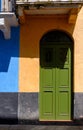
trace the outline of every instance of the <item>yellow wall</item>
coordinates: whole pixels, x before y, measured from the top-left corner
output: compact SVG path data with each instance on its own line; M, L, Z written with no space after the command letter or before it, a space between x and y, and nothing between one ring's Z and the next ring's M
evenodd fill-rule
M83 92L83 7L78 15L76 23L74 30L73 35L75 41L74 42L74 52L75 50L74 55L74 86L75 92Z
M39 45L41 37L47 32L52 30L55 29L64 30L68 32L73 36L75 41L74 44L75 49L74 53L75 65L74 64L75 70L74 68L75 75L74 80L75 82L74 91L79 92L79 91L83 91L83 81L82 77L83 73L82 74L83 60L82 61L83 55L82 50L83 44L83 35L82 37L83 31L83 19L81 18L83 15L83 8L79 14L76 25L72 24L68 24L68 21L66 16L65 15L63 16L26 16L26 24L22 25L21 24L20 39L20 54L19 75L19 91L22 92L39 92L39 63L40 65L39 56ZM82 80L79 79L81 78Z

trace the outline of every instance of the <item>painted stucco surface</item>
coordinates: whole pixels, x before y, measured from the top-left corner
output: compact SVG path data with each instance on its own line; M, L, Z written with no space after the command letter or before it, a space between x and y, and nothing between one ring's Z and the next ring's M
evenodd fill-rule
M3 36L3 34L0 30L0 120L4 119L5 121L9 116L9 120L15 119L17 123L18 122L21 122L27 120L38 120L39 118L39 104L38 99L39 101L39 96L40 76L40 50L39 46L40 44L40 40L44 34L45 34L49 31L56 29L58 30L62 30L66 32L73 38L74 42L74 87L73 85L74 90L73 97L74 97L73 102L73 106L72 108L73 114L72 114L74 119L76 118L78 119L82 117L83 117L83 87L83 35L83 7L78 15L77 20L75 24L69 24L66 16L65 15L61 16L26 16L26 23L15 28L11 28L11 35L12 35L10 40L5 40Z
M3 34L0 30L0 92L18 92L18 82L19 82L18 78L19 80L18 76L19 62L19 27L15 27L17 28L11 28L11 39L9 40L5 40L3 36Z
M74 30L73 34L74 40L74 91L77 92L83 92L83 8L82 8L78 15Z
M47 16L34 17L36 16L27 16L27 23L25 25L21 26L20 37L20 60L19 69L20 67L19 76L19 91L22 92L38 92L39 90L39 79L40 61L39 50L40 40L45 33L52 30L57 29L65 30L66 31L72 34L73 34L74 26L73 24L69 25L65 16L63 17L49 16L45 17Z
M48 32L49 31L56 29L63 30L69 34L74 40L74 92L83 92L83 78L82 80L83 75L82 71L83 71L83 35L82 37L83 31L83 12L83 8L82 8L78 15L77 20L75 24L69 24L68 21L67 17L65 15L61 16L26 16L26 20L27 19L25 24L21 26L20 37L20 63L19 80L19 91L22 92L38 92L39 90L39 85L40 77L39 79L40 67L40 55L39 50L40 40L44 34Z

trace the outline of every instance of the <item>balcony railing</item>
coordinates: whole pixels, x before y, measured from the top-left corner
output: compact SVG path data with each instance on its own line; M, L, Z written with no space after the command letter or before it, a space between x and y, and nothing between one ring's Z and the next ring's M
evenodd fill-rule
M1 0L1 12L14 12L15 10L15 0Z
M15 14L15 0L0 0L0 30L3 32L5 40L6 39L10 39L11 37L11 28L10 30L11 26L18 26L18 22Z
M31 4L29 3L34 4L47 3L55 3L53 4L60 3L67 3L65 4L70 3L83 3L83 0L0 0L1 4L0 2L0 11L3 12L15 12L16 4L18 5L21 4L21 5L26 4L24 5L29 4Z
M59 3L83 3L83 0L16 0L16 4L21 4L34 3L42 3L47 2L50 3L48 2Z

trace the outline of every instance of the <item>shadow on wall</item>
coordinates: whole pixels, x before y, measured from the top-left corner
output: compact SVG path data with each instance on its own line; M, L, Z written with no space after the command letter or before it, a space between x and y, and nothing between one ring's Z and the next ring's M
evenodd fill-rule
M18 90L18 75L19 59L19 38L20 40L19 35L19 27L12 27L11 30L11 39L7 40L5 40L2 32L0 30L0 92L17 92Z
M7 72L8 70L8 69L10 62L11 58L15 57L19 57L19 34L18 36L19 27L15 27L17 28L11 28L11 39L8 40L4 39L3 33L0 31L0 72ZM13 66L13 63L12 64Z

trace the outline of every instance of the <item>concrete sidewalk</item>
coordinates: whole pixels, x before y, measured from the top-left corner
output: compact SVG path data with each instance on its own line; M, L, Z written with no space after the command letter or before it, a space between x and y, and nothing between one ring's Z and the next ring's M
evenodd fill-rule
M53 123L36 124L38 125L33 124L21 125L7 125L3 124L5 125L0 125L0 130L83 130L83 122L76 121L78 122L70 123L63 123L65 122L60 123L56 123L56 122L52 124Z
M42 125L44 126L40 125L39 126L37 125L0 125L0 130L83 130L83 126L64 126L50 125Z

